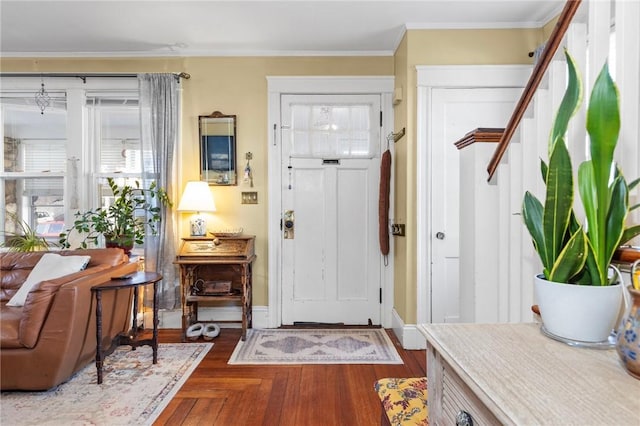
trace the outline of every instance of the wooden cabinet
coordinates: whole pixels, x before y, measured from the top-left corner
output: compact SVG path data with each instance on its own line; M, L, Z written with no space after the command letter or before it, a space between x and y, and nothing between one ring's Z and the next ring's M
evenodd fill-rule
M254 250L255 236L239 236L237 237L200 237L184 238L175 263L180 267L180 273L182 316L182 340L185 340L186 329L192 324L198 322L212 322L198 320L198 308L204 306L222 306L228 304L240 304L242 308L242 340L246 340L246 330L252 326L252 264L256 257Z
M542 335L537 324L430 324L418 326L427 339L427 364L429 423L433 425L453 425L467 414L475 425L572 424L593 424L640 425L640 381L626 374L614 349L591 349L571 347Z

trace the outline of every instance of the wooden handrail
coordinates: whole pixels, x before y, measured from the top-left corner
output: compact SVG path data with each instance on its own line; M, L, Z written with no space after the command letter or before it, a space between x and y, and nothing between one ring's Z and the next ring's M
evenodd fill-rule
M520 99L511 117L493 156L489 163L487 170L489 175L487 180L490 181L494 174L509 144L511 139L532 99L548 67L560 44L582 0L567 0L559 18L539 60L535 67Z
M462 149L475 143L483 142L487 142L496 143L500 141L505 129L503 128L477 128L467 133L463 138L454 143L454 144L458 150Z

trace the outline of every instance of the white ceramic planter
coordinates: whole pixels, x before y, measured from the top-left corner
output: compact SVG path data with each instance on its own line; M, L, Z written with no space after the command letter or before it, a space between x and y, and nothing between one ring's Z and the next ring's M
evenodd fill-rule
M605 342L616 327L622 304L622 285L604 286L587 286L559 283L548 281L536 275L534 289L543 324L546 330L553 335L566 339L583 342Z

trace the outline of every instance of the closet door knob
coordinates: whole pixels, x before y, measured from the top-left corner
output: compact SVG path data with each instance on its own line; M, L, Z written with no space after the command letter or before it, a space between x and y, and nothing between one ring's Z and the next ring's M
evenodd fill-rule
M440 240L444 240L445 236L446 235L442 232L437 232L436 234L436 238Z

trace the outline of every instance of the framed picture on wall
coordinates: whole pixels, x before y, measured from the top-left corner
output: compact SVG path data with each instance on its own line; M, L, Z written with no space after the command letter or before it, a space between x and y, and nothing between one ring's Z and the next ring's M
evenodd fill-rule
M206 181L212 185L237 185L236 148L236 115L226 115L217 111L208 116L199 116L200 161L201 175L201 180Z

